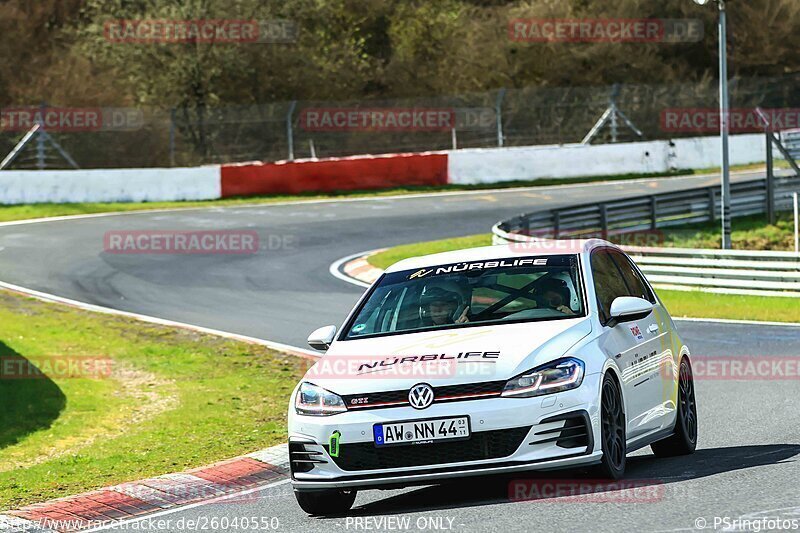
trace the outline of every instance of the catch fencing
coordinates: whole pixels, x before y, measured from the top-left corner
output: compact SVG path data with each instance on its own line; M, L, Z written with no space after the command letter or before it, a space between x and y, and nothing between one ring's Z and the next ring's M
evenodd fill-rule
M375 154L580 143L613 105L629 119L636 131L620 121L618 125L608 124L591 137L592 144L681 138L715 134L714 128L697 122L716 110L718 89L714 79L701 82L667 85L621 85L594 87L535 87L499 89L485 92L431 97L382 99L367 98L344 101L298 101L194 107L168 107L105 108L97 112L103 119L97 128L51 128L46 130L82 168L181 167L247 161L270 161ZM800 110L800 74L774 78L737 78L730 81L731 108ZM311 120L334 111L355 112L376 111L382 116L416 110L434 110L448 113L449 120L440 124L364 127L350 123ZM30 150L20 156L11 169L34 169L43 157L47 169L70 168L57 152L33 143ZM25 133L24 129L0 127L0 157L9 153ZM760 124L754 128L734 129L733 133L761 132ZM8 109L34 105L39 103L23 102ZM690 122L671 124L670 117Z

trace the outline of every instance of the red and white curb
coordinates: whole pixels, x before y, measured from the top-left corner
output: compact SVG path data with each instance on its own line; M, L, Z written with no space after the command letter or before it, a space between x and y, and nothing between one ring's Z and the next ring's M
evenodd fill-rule
M384 250L375 250L346 263L343 267L344 273L350 277L371 285L375 281L382 275L383 270L372 265L367 261L370 256Z
M289 479L289 464L288 445L282 444L267 449L182 473L168 474L156 477L112 486L82 494L30 505L19 509L7 511L0 515L0 533L37 532L68 532L92 529L131 519L136 519L159 512L223 496L252 493L252 489Z
M367 288L382 275L383 270L370 264L367 259L373 255L386 250L386 248L382 248L365 252L361 252L344 257L331 264L328 271L335 277L349 283L362 287Z

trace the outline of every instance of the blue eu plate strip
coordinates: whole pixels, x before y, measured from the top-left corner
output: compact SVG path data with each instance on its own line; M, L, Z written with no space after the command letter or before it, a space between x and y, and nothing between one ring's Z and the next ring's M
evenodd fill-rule
M374 441L376 445L381 445L385 444L384 439L383 426L379 424L373 426Z

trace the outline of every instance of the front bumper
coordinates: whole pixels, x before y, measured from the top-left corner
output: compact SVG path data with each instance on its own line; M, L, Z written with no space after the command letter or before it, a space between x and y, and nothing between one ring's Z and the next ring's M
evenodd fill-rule
M293 487L298 490L314 490L330 488L373 488L432 483L456 477L573 467L598 462L602 454L600 450L599 391L602 374L586 375L579 389L533 398L495 398L434 404L425 410L401 407L348 412L326 417L299 416L290 409L289 436ZM373 424L464 415L470 416L471 440L402 446L375 448L372 440ZM337 431L341 434L338 457L331 457L328 444L331 435Z

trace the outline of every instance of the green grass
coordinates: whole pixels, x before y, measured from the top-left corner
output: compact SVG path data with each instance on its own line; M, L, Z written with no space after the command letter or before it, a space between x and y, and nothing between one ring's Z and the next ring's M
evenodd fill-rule
M396 246L368 257L368 262L372 265L379 268L384 269L397 262L406 258L462 249L491 245L491 234L481 234L470 236Z
M111 376L66 377L52 373L45 379L8 379L8 370L0 383L0 510L126 481L189 469L286 441L286 408L292 388L309 362L254 345L113 316L90 313L0 291L0 358L21 357L42 368L59 357L94 356L111 358Z
M697 290L689 291L681 291L658 289L658 294L673 317L715 318L785 322L800 322L800 299L781 297L748 296L710 293ZM402 259L435 253L487 245L491 244L491 237L488 233L471 236L397 246L373 255L368 258L369 263L379 268L384 269ZM692 241L675 239L682 246Z
M670 313L675 318L684 317L768 321L796 323L800 322L800 299L795 298L720 294L697 291L681 291L657 289L657 293Z
M735 249L762 250L794 250L793 234L794 228L793 215L789 213L779 213L775 225L768 224L765 215L756 215L732 219L731 246ZM702 223L684 226L679 228L659 230L663 233L664 246L692 248L706 248L719 249L721 245L720 223Z
M277 195L227 198L218 200L194 201L107 203L38 204L0 205L0 222L71 215L135 211L154 209L167 209L253 205L292 201L344 198L354 198L469 190L480 190L544 186L651 178L713 173L719 169L711 169L697 170L683 169L667 173L579 177L566 179L548 178L533 180L522 180L497 183L432 186L419 186L374 190L339 191L328 194ZM736 166L734 170L753 170L763 168L762 164Z
M734 249L769 250L793 250L793 221L791 213L780 213L775 225L768 225L763 214L733 219L732 244ZM398 261L410 257L467 248L491 245L491 234L479 234L464 237L402 245L394 247L369 257L369 263L379 268L384 269ZM676 228L659 230L659 238L664 241L652 244L658 246L689 248L704 248L719 249L721 240L719 236L719 223L701 223ZM613 235L608 240L619 241Z

